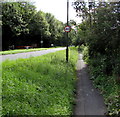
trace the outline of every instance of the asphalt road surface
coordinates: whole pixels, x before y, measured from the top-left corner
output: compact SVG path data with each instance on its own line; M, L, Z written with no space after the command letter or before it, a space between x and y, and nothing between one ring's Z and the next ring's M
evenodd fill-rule
M89 75L87 71L87 66L84 62L82 58L82 56L80 53L79 58L77 65L77 74L78 72L77 76L78 76L76 98L76 103L73 114L76 115L103 115L107 112L102 95L100 95L100 92L96 89L93 87L93 83L92 82L89 78Z
M61 47L63 48L58 48L45 50L39 51L30 52L22 53L13 54L5 55L0 55L0 61L2 62L8 59L11 60L15 60L19 58L26 58L39 56L50 53L62 50L66 49L66 47Z

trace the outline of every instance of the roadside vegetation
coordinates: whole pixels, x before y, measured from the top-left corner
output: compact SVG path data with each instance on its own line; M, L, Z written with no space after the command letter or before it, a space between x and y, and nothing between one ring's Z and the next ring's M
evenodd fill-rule
M89 67L89 71L91 75L91 80L93 80L95 87L99 89L104 97L105 103L107 107L109 116L110 115L119 115L120 113L120 24L119 3L117 2L111 2L113 3L107 2L108 3L102 2L98 3L94 2L93 3L89 3L89 10L87 7L85 12L81 7L85 7L85 4L78 3L74 5L77 6L78 10L78 14L82 16L83 18L83 22L79 25L78 26L78 34L77 32L78 39L74 42L79 46L81 51L83 52L84 58ZM81 6L80 8L78 7Z
M0 55L15 54L18 53L30 52L34 51L38 51L50 49L51 48L36 48L34 49L20 49L12 50L4 51L0 51Z
M64 33L63 29L64 29L64 23L55 18L55 16L50 13L46 13L40 10L41 11L37 11L35 6L33 3L25 1L17 2L8 2L7 0L3 0L2 3L2 15L0 15L0 25L2 28L2 50L8 50L12 47L23 46L33 46L33 45L38 48L38 47L47 48L53 46L51 45L58 46L63 46L66 44L66 40L64 38ZM1 20L2 18L2 22Z
M105 61L105 58L102 56L91 58L89 57L88 53L88 49L86 49L87 47L82 46L80 50L83 50L80 52L82 52L84 56L83 57L85 61L88 65L89 67L90 79L93 80L93 83L96 88L100 91L104 98L105 103L107 107L108 113L110 115L119 115L120 113L120 96L119 98L120 94L120 81L119 77L115 74L115 71L112 71L111 75L106 74L105 68L106 70L107 65Z
M50 13L45 13L42 11L37 11L34 5L28 2L2 2L2 23L0 24L2 27L3 46L3 50L8 50L10 46L24 46L37 45L37 47L50 47L51 45L58 46L63 46L67 44L72 45L79 46L84 55L84 59L88 65L92 80L93 80L95 87L99 89L104 97L105 102L107 106L109 115L120 115L120 102L119 98L120 90L120 15L119 2L103 2L97 1L91 2L85 3L87 2L75 0L72 4L75 10L78 17L81 17L82 23L77 25L76 22L72 20L68 23L72 28L69 34L69 42L66 38L66 34L63 30L66 24L63 24L63 22L59 21ZM3 62L3 114L6 115L22 114L31 115L69 115L73 112L71 112L73 98L72 97L72 93L74 89L73 85L75 81L75 65L77 58L77 53L73 48L70 55L71 55L69 63L65 63L65 51L53 53L39 57L26 59L21 59L14 61L7 61Z
M72 113L72 106L74 98L74 94L73 93L75 89L76 73L76 64L78 57L78 53L76 49L72 47L70 50L70 58L68 63L66 62L65 55L65 50L53 53L52 53L38 57L33 57L26 59L19 59L15 61L8 61L3 62L2 75L2 100L3 98L2 105L2 109L3 107L2 114L4 115L8 115L12 116L19 115L71 115Z

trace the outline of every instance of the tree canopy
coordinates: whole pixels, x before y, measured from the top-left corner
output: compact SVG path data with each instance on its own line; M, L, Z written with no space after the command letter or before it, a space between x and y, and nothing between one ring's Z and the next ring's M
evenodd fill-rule
M2 19L3 43L3 50L5 50L9 49L9 46L14 45L16 48L16 46L25 45L31 45L36 44L37 46L35 47L41 47L41 41L43 41L43 47L50 47L51 45L52 44L57 45L61 45L61 43L63 35L63 30L64 24L60 21L55 18L51 13L45 13L42 11L37 11L35 6L32 4L28 2L3 2L2 5Z
M117 69L118 67L118 63L115 62L115 58L119 58L120 54L120 15L120 11L119 7L120 3L118 2L89 2L87 5L84 1L82 2L77 2L77 1L73 3L73 7L74 7L78 15L83 18L83 22L77 27L78 32L77 34L78 38L76 38L76 44L80 46L81 45L83 44L87 46L88 47L88 51L89 57L93 57L102 56L100 55L106 56L106 61L108 62L106 68L106 72L109 73L107 72L111 73L111 70L115 68L115 65ZM119 74L120 76L120 73L116 73ZM120 65L119 66L120 68Z

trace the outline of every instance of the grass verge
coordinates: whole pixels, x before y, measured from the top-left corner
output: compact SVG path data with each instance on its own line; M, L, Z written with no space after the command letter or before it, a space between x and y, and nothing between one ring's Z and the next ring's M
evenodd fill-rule
M76 74L76 64L78 57L78 53L76 49L72 48L71 50L70 48L70 56L69 63L66 63L65 58L65 50L53 53L52 53L38 57L32 57L28 59L19 59L15 61L7 61L3 62L2 77L3 90L2 95L3 100L2 104L3 108L2 114L5 115L15 116L16 115L71 115L72 113L72 105L74 98L73 92L75 88Z
M1 96L2 92L2 64L0 63L0 117L2 116L2 94ZM0 56L0 62L1 60L2 58Z
M34 51L38 51L50 49L51 48L36 48L34 49L20 49L12 50L4 51L0 51L0 55L15 54L18 53L30 52Z

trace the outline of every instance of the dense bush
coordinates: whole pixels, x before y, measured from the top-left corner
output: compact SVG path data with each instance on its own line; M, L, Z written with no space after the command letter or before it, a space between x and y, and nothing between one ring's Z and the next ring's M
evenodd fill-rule
M89 69L91 76L90 78L92 79L96 88L98 88L103 95L104 97L105 103L107 106L109 116L110 115L116 115L120 114L120 109L119 111L120 103L119 97L120 91L120 77L117 75L115 74L118 74L118 69L116 66L113 70L111 74L107 74L106 70L107 70L109 65L109 61L107 61L107 57L105 55L103 56L97 55L97 56L93 58L89 58L89 56L86 56L86 49L83 49L84 60L86 61L89 66ZM120 60L118 57L116 60L117 62L118 58ZM110 67L109 69L111 69Z
M100 89L104 96L105 102L108 107L108 110L110 114L116 114L120 113L119 107L120 101L119 102L120 86L120 10L119 8L120 2L106 2L108 3L102 2L89 2L87 7L85 3L86 2L80 2L76 1L75 3L74 1L74 8L76 9L77 13L78 16L82 16L83 21L78 27L78 32L79 42L78 39L76 41L81 43L77 43L80 47L83 43L85 47L86 46L83 50L84 58L85 60L89 65L91 75L91 79L93 79L96 87Z

